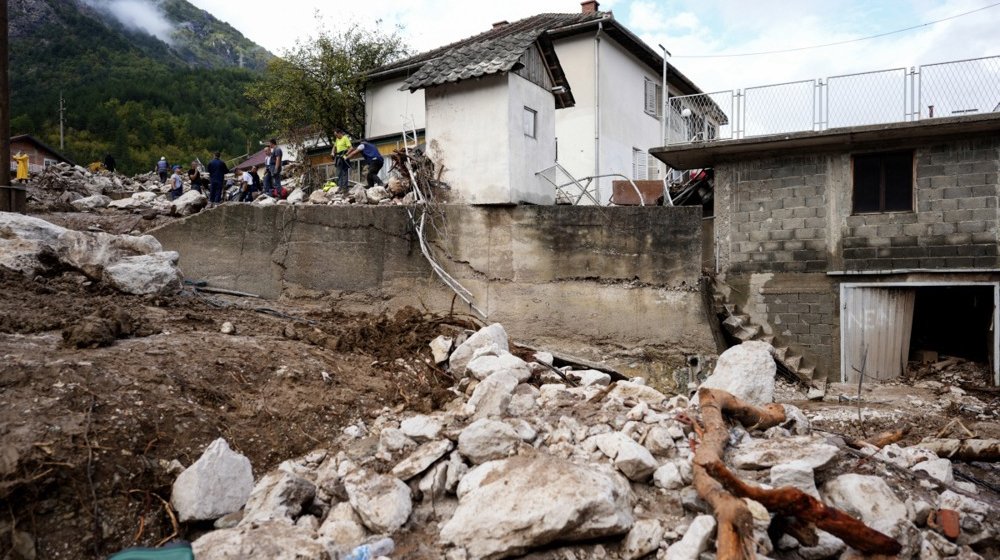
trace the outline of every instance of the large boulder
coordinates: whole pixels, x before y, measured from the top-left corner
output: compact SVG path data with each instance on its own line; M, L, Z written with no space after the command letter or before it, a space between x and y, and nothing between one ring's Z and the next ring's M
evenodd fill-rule
M278 469L267 474L255 486L247 503L241 525L274 520L292 523L315 498L317 487L311 482L293 473Z
M376 185L366 190L366 197L370 203L376 204L383 200L391 197L391 195L385 187Z
M513 376L520 382L527 381L531 375L531 371L527 363L512 354L504 352L497 356L491 355L484 355L478 356L469 361L466 368L467 373L476 379L482 380L497 372L505 372Z
M178 519L182 522L193 520L212 520L237 511L245 505L252 492L254 484L251 464L248 458L232 450L224 439L219 438L209 445L198 460L182 472L173 484L171 498L171 504L178 514Z
M172 213L181 216L187 216L198 212L207 206L209 200L201 192L194 190L189 190L176 199L172 203Z
M441 541L466 548L470 558L492 559L509 557L552 542L571 542L625 534L633 527L631 490L627 481L615 473L596 467L585 467L554 456L540 454L531 456L523 455L483 464L468 474L459 486L459 505L451 519L441 528Z
M776 370L776 365L773 358L773 348L770 344L760 341L747 341L728 349L720 355L714 371L699 387L721 389L750 404L761 405L773 402Z
M124 257L104 269L103 278L107 283L122 292L138 295L159 294L165 294L178 291L181 287L183 278L177 266L179 253L171 251L165 251L146 255Z
M453 443L449 440L443 439L437 441L429 442L424 444L419 447L405 459L399 462L392 470L392 474L402 480L406 481L422 473L437 461L453 449Z
M368 529L377 533L392 533L399 529L407 520L412 510L412 501L409 487L399 479L392 476L380 475L360 468L344 478L345 487L350 503Z
M90 196L78 199L71 202L71 204L77 211L85 211L94 210L107 207L112 200L108 197L102 194L96 194Z
M507 334L501 324L494 323L477 331L455 349L449 359L450 370L456 374L463 375L468 364L478 350L495 344L501 351L509 352L509 346Z
M839 452L839 448L822 440L822 438L811 436L794 436L778 439L756 440L732 449L732 456L733 466L740 469L755 470L766 469L790 462L797 461L813 469L819 469L827 465Z
M312 531L307 528L276 521L269 521L209 532L195 541L192 546L195 557L199 560L284 560L325 559L329 558L326 547L318 541L312 538Z
M860 519L868 526L890 535L898 535L900 523L907 520L907 509L905 503L899 499L884 479L876 476L853 474L842 474L828 481L823 485L821 493L826 503Z
M506 372L501 371L491 375L479 383L475 388L467 404L473 409L475 418L500 417L506 414L518 381L515 377Z

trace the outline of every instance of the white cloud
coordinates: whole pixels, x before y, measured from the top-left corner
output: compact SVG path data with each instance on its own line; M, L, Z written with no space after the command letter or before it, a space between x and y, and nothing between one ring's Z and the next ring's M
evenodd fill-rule
M169 44L172 43L173 26L157 4L149 0L83 0L89 5L103 11L112 16L128 28L145 32Z

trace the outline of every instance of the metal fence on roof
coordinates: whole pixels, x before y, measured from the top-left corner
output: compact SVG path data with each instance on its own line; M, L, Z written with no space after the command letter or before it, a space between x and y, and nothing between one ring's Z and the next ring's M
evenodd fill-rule
M836 128L913 121L979 113L1000 112L1000 56L979 58L922 65L917 67L888 69L694 95L670 97L666 100L666 145L727 140L805 131L822 131Z

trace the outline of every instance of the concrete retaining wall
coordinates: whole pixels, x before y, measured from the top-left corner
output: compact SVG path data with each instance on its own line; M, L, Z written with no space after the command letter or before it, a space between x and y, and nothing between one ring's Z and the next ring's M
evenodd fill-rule
M488 313L488 320L502 322L514 338L593 358L619 353L623 364L644 357L667 359L654 367L665 371L685 354L716 352L698 287L701 249L701 208L617 208L532 206L486 207L450 206L437 221L436 252L442 265L474 293L477 305ZM405 207L276 206L264 208L236 204L224 205L150 231L169 250L179 251L186 278L209 281L210 285L260 294L271 299L284 295L332 295L345 309L378 312L412 304L437 311L449 311L454 295L434 275L419 250ZM458 300L455 310L467 311Z

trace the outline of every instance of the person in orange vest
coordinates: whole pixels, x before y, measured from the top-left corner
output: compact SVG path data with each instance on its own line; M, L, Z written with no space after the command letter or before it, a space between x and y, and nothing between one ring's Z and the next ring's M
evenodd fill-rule
M29 156L19 151L13 158L17 164L15 180L26 181L29 177Z

